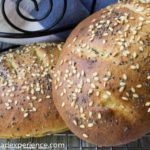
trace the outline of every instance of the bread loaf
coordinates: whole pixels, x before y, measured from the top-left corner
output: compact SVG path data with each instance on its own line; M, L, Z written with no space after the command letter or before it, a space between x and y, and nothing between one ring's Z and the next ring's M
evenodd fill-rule
M54 67L59 55L63 43L58 44L52 43L36 43L38 44L33 44L20 48L16 50L12 50L0 56L0 118L0 137L5 138L36 137L43 136L47 133L56 133L68 130L65 124L58 113L53 103L51 89L52 91L51 81L52 83L52 75L54 71Z
M144 135L150 131L150 30L150 2L142 0L137 1L127 1L121 2L103 9L90 16L82 22L76 27L68 38L64 46L63 51L57 63L55 70L53 81L53 95L55 104L66 124L74 133L82 139L94 144L97 144L101 146L112 146L130 142Z

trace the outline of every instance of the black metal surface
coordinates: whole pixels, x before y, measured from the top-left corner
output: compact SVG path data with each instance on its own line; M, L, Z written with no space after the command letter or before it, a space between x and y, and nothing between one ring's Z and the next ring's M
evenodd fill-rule
M65 14L67 5L67 0L63 0L64 5L62 10L60 10L61 12L60 16L57 18L55 20L50 26L45 29L36 31L31 31L22 29L19 27L17 27L13 22L9 21L11 20L7 17L5 8L6 9L5 5L7 0L2 0L1 6L2 4L1 11L3 16L5 20L8 24L9 25L17 31L19 31L22 33L8 33L0 32L0 37L5 38L27 38L43 36L51 34L60 32L61 31L65 31L67 29L72 29L73 25L72 25L68 27L61 28L55 29L52 30L53 26L54 27L61 21ZM47 12L43 17L36 19L34 19L28 18L21 13L19 7L22 0L17 0L16 5L16 11L19 16L23 19L27 21L34 22L42 21L43 20L47 18L50 14L53 8L53 3L56 1L54 0L49 0L49 8ZM34 3L36 11L38 11L39 10L37 1L35 0L30 0Z
M90 143L85 142L78 138L73 134L69 132L65 133L52 135L47 135L46 137L38 138L21 139L13 140L9 139L9 140L4 139L0 139L0 143L11 143L9 142L16 143L33 143L44 142L48 143L55 142L64 141L65 145L65 146L64 150L150 150L150 135L146 135L146 136L134 142L124 145L112 147L101 147L89 144ZM21 31L21 33L0 33L0 37L7 38L26 38L37 37L47 35L64 31L70 29L71 29L76 25L72 25L69 27L60 28L56 29L51 29L60 22L64 15L66 10L67 4L67 0L64 0L64 8L63 8L61 16L58 18L56 18L56 20L53 24L53 25L48 28L44 30L36 31L29 31L23 30L13 25L12 24L7 17L5 11L5 1L7 0L2 0L2 12L4 16L4 17L8 23L10 25L18 31ZM21 14L20 9L19 11L19 6L22 0L18 0L16 4L16 10L19 16L24 19L31 22L40 21L44 19L50 14L52 10L53 4L55 0L50 0L51 4L48 11L47 12L43 17L37 19L33 19L27 18ZM36 1L37 0L32 0L35 6L35 8L38 12L38 5ZM91 12L92 14L95 6L96 0L93 0L93 4L91 10ZM4 50L1 51L5 51L10 46L5 47L2 45L1 44L0 48ZM11 46L11 48L15 48L19 46L13 45L15 46ZM7 150L11 150L12 149L6 148ZM56 139L57 136L57 141L55 141Z
M20 144L27 143L44 143L48 144L53 143L64 143L65 147L57 150L150 150L150 135L144 135L146 136L136 141L123 145L116 146L110 147L105 147L97 146L92 144L86 143L88 142L83 141L70 132L66 132L68 133L56 134L52 135L48 135L44 137L38 138L32 138L24 139L22 138L14 140L15 139L10 139L6 141L8 143L22 143ZM22 146L22 150L27 150L23 148ZM40 148L38 147L36 148L40 150ZM8 150L13 150L9 148L8 148ZM4 143L6 142L5 141L1 141ZM46 148L43 150L47 150ZM4 150L6 150L5 148Z
M77 25L73 24L62 28L57 28L53 29L63 18L65 14L67 6L67 0L63 0L64 6L63 4L63 9L59 11L62 11L59 17L54 19L56 19L50 26L45 29L36 31L31 31L22 29L14 24L14 23L10 21L10 20L7 16L6 12L6 8L5 5L7 0L0 0L2 1L1 5L1 11L4 18L8 25L15 29L16 31L20 31L20 33L10 33L0 32L0 37L5 38L30 38L44 36L52 34L57 34L55 33L61 32L72 29ZM26 21L33 22L37 22L42 21L48 17L50 15L54 5L55 0L49 0L49 9L48 9L46 14L43 17L35 19L29 18L28 18L21 13L20 9L20 5L23 0L17 0L16 5L16 11L20 18L24 19ZM38 4L36 0L31 0L34 4L36 12L37 11L39 11L39 9ZM96 4L96 0L93 0L91 10L91 15L94 11L95 5Z

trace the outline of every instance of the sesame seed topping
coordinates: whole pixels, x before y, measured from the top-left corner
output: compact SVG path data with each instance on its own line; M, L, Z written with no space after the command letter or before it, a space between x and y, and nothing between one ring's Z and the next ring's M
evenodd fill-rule
M98 119L101 119L101 113L99 111L98 115Z
M24 114L25 119L28 115L28 113L24 113Z
M120 87L119 90L120 93L124 91L125 87Z
M150 106L150 102L146 102L145 106Z
M150 76L147 76L147 79L150 80Z
M96 93L97 98L100 94L100 92L98 90Z
M65 106L65 102L63 102L61 106L64 107Z
M128 98L126 97L122 97L123 100L128 101Z
M89 89L88 94L89 95L93 93L93 89Z
M80 125L80 128L85 128L85 125Z
M89 104L90 108L93 104L93 101L92 100Z
M137 88L141 88L142 86L143 85L139 84L135 87Z
M125 74L123 74L123 79L126 80L127 80L127 75Z
M75 124L74 125L78 126L77 125L77 121L75 120L71 121Z
M93 127L93 123L89 123L88 126L89 127Z
M109 96L107 94L103 94L103 98L106 99L108 99Z
M138 94L133 94L133 97L138 98L139 97Z
M97 88L96 87L94 83L91 83L91 87L93 88Z
M83 132L83 137L86 138L88 138L88 135L84 133Z

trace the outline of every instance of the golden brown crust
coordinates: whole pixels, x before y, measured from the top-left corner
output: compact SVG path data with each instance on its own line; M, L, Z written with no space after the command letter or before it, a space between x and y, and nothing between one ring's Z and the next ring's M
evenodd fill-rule
M52 75L54 71L54 67L59 56L60 51L63 43L58 44L52 43L36 43L21 48L17 50L11 50L7 53L0 56L0 94L1 92L0 98L1 102L0 107L0 138L9 138L32 137L43 136L47 133L56 133L61 132L68 129L58 113L53 103L51 89Z
M64 46L63 51L58 61L53 80L53 98L54 96L56 106L67 126L79 137L91 143L97 144L102 146L117 145L129 142L139 138L150 131L150 92L150 54L150 35L149 31L150 25L150 3L146 3L135 1L130 1L128 2L122 2L108 7L92 15L79 24L73 31L67 40Z

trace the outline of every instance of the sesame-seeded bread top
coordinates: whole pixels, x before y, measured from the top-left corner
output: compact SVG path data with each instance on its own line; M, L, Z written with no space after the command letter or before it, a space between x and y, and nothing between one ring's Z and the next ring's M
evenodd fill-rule
M57 111L53 103L51 89L52 91L51 81L52 83L52 76L54 71L54 67L61 51L63 43L56 44L54 43L37 43L22 47L17 50L12 50L0 56L0 118L0 138L9 138L32 137L43 136L47 133L56 133L61 132L67 129L67 128Z
M139 138L150 131L150 42L150 35L149 31L150 27L150 3L144 1L135 1L121 2L101 10L92 15L79 24L73 31L67 40L64 46L63 51L57 63L53 80L53 95L55 104L66 124L77 136L86 141L103 146L123 144Z

